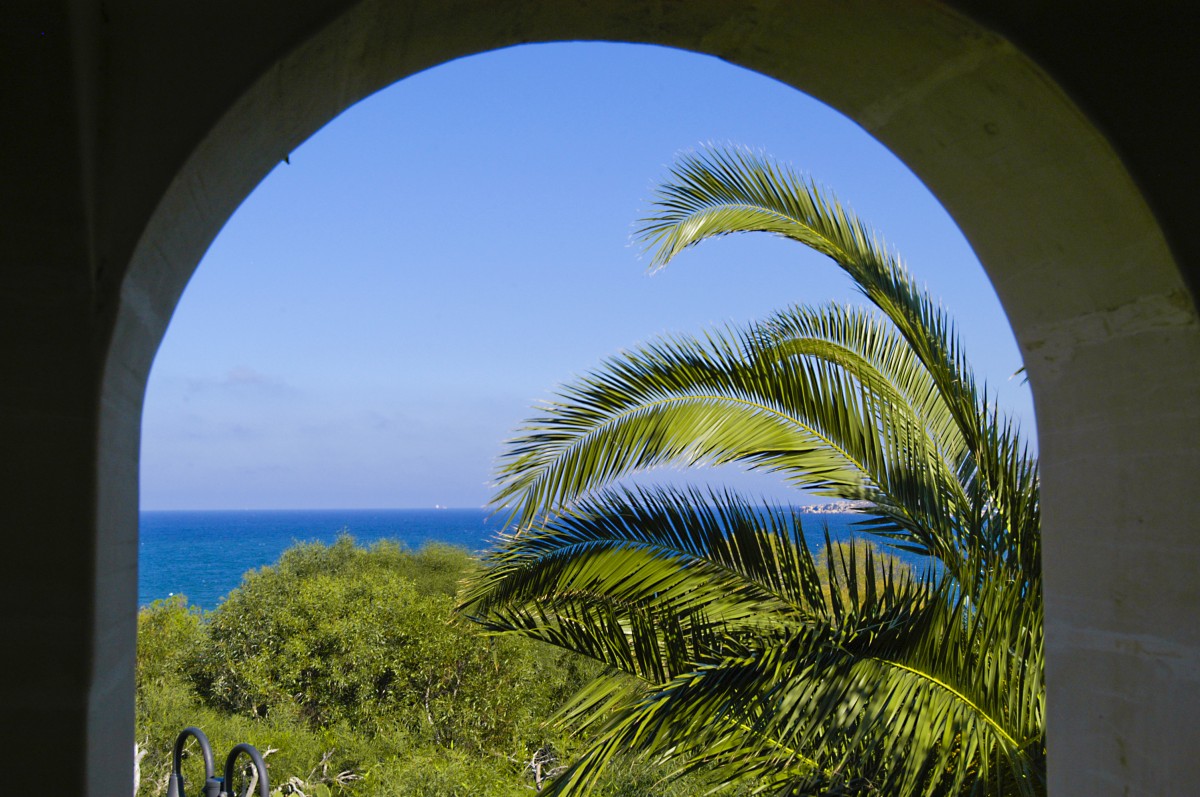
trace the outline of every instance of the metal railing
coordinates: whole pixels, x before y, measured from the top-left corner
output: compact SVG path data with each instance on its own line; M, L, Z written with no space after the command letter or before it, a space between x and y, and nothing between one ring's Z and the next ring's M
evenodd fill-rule
M172 771L168 782L167 797L186 797L185 785L181 767L185 745L189 737L195 739L199 745L204 762L205 781L197 797L239 797L229 791L233 786L237 761L243 754L249 758L254 775L252 785L246 790L246 794L253 790L256 784L259 797L271 797L267 768L262 756L254 746L244 743L236 744L226 757L222 777L216 776L214 755L207 736L198 727L187 727L179 735L174 744Z

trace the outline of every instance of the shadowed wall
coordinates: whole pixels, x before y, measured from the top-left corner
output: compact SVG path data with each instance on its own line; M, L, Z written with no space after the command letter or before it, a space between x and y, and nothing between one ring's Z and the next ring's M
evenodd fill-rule
M2 12L4 228L0 243L0 427L5 446L3 495L8 576L0 587L0 628L9 644L0 694L7 747L27 751L30 737L50 742L24 756L26 770L55 774L38 785L46 794L125 794L132 773L138 450L142 398L151 361L187 279L232 211L281 158L346 107L398 79L453 58L522 42L590 39L656 43L709 53L780 79L840 109L878 137L922 177L962 227L997 288L1024 354L1036 402L1043 473L1051 788L1054 795L1180 795L1193 786L1200 699L1200 328L1188 278L1197 263L1195 122L1177 111L1177 76L1189 73L1187 26L1165 13L1075 12L1072 4L959 2L646 0L280 0L147 3L128 0L7 3Z

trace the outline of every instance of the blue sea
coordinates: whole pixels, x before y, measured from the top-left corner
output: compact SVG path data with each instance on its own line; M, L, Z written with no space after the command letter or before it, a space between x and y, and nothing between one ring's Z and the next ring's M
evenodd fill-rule
M244 572L274 563L285 549L300 541L334 542L341 533L350 533L360 545L388 538L415 550L433 540L481 552L502 528L504 517L483 509L420 509L352 510L168 511L143 511L140 516L139 566L139 605L145 606L155 600L181 594L193 605L212 610L240 583ZM803 523L810 546L820 546L826 522L835 539L850 536L853 522L863 517L859 515L824 514L806 517Z

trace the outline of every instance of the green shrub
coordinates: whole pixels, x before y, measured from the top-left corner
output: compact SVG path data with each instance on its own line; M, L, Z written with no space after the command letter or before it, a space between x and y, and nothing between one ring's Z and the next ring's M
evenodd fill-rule
M360 733L400 732L444 747L474 750L519 745L525 736L538 737L540 725L577 683L570 682L577 668L561 666L562 654L524 640L486 638L470 627L454 621L451 587L474 563L466 553L439 546L412 555L387 542L363 550L345 536L332 546L300 545L286 552L278 564L250 574L208 620L208 643L198 649L189 671L198 692L210 706L245 716L294 719L316 729L343 722Z
M185 596L179 595L156 601L138 613L136 679L139 691L150 684L181 678L183 666L193 658L206 639L201 612L194 607L189 607Z
M219 757L239 742L250 742L265 754L276 793L364 797L517 797L536 788L534 768L540 761L543 783L582 743L558 731L550 719L575 691L599 672L599 664L527 639L487 637L453 613L459 580L478 564L466 551L439 544L414 553L387 542L363 549L344 536L332 545L302 544L289 549L275 565L250 572L219 608L203 615L180 597L154 603L139 614L138 677L138 741L146 748L139 796L164 795L175 734L190 724L203 728ZM602 797L686 797L707 791L697 779L663 780L668 773L643 762L631 762L602 783ZM200 783L200 765L193 755L185 763L185 777L191 785Z

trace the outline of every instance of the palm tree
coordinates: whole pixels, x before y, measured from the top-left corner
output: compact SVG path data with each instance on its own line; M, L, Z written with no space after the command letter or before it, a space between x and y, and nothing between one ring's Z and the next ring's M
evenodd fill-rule
M540 639L604 661L610 670L579 695L563 718L595 739L588 751L554 782L554 793L585 792L614 755L645 755L780 794L1035 795L1045 792L1044 700L1038 473L1036 461L975 380L947 314L917 287L897 256L858 219L797 174L765 158L735 150L709 150L682 158L658 193L641 232L657 268L704 239L735 232L770 231L826 254L848 274L876 311L836 306L794 307L744 329L667 339L608 360L598 371L567 386L510 444L500 466L497 503L511 505L517 530L503 539L464 594L462 611L491 630ZM821 495L870 502L861 527L883 545L925 556L929 566L917 573L876 554L826 543L823 560L807 548L798 515L788 508L757 505L730 492L622 487L622 477L657 466L729 464L776 472L793 485Z

